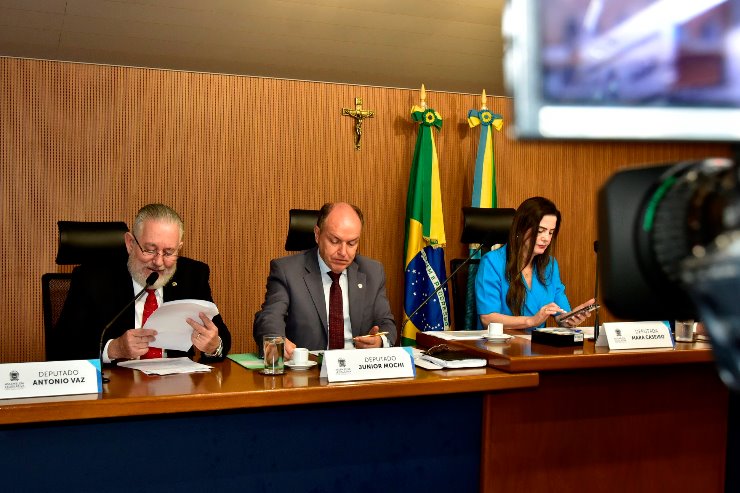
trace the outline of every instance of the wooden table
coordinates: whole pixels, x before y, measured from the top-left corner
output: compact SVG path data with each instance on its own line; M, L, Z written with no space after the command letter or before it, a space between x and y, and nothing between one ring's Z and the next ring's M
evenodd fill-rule
M157 491L229 488L282 491L377 491L380 484L390 491L463 487L461 491L476 491L479 485L483 405L485 395L538 385L537 373L511 374L488 368L430 372L417 368L417 378L331 384L319 377L317 367L306 372L288 371L284 376L266 377L228 360L214 365L211 373L152 377L122 368L105 369L112 379L102 394L0 401L0 441L6 471L3 490L99 490L104 483L106 491Z
M446 342L488 359L490 366L516 374L520 372L539 372L539 387L486 396L485 401L481 491L619 491L722 492L724 488L728 411L728 392L717 376L709 343L677 344L676 349L611 351L587 341L582 347L560 348L533 343L522 337L516 337L507 344L492 344L483 340ZM426 334L419 334L416 343L427 347L444 341ZM508 333L522 336L522 332Z

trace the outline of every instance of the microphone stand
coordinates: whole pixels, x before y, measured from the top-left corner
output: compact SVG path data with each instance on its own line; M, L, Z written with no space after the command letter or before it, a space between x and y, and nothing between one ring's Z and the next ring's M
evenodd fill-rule
M436 295L439 290L444 288L454 276L478 254L489 241L485 241L480 243L478 247L466 258L464 262L457 267L445 280L445 281L435 288L431 294L425 299L419 305L403 322L399 331L400 335L399 340L403 337L403 330L405 329L405 325Z
M599 258L599 244L598 240L594 242L593 246L596 256L596 266L594 299L598 306L599 277L599 269L600 265ZM596 309L594 324L594 345L599 338L600 325L599 308Z
M104 339L107 332L114 323L125 313L128 308L141 298L141 297L157 280L160 275L156 272L152 272L146 280L144 288L130 301L123 308L103 329L101 333L99 345L99 357L101 368L101 374L102 382L106 383L110 382L110 379L102 376L103 359Z

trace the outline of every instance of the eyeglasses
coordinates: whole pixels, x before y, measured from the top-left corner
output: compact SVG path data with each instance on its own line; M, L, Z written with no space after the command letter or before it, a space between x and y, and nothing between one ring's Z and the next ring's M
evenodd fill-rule
M162 251L154 250L145 250L140 244L136 236L132 233L131 235L134 239L137 245L145 256L155 257L159 255L166 259L172 259L178 257L178 249L166 249Z
M433 355L442 353L448 351L452 350L451 349L448 345L443 343L444 344L440 344L433 346L425 351L425 354L429 355Z

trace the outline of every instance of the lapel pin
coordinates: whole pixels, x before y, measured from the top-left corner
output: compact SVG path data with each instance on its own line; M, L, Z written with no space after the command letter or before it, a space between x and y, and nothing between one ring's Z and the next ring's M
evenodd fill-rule
M363 284L359 283L358 286L359 289L362 289L363 288Z
M172 287L176 287L177 286L177 282L172 282L171 285Z

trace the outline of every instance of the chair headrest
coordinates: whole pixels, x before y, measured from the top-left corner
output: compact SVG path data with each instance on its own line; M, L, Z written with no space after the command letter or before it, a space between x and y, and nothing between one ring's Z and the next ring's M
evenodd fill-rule
M476 243L489 245L507 243L509 234L513 221L515 209L511 208L485 208L463 207L463 227L461 241L463 243Z
M309 249L316 246L314 231L317 222L319 210L289 209L289 228L285 246L285 251L300 251Z
M60 265L67 265L80 264L91 260L108 259L120 256L125 257L127 253L125 247L124 233L129 230L125 222L92 222L70 221L58 221L59 241L56 263Z

